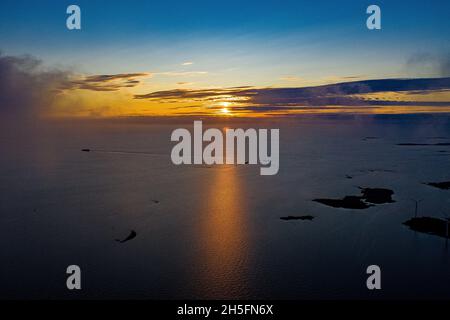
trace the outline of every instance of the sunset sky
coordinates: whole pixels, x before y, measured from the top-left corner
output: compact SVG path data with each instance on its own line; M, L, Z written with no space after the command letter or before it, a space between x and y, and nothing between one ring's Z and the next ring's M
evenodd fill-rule
M15 110L29 103L44 106L39 108L31 107L32 111L57 116L86 116L90 117L148 115L255 115L327 112L362 112L389 113L450 111L450 79L435 82L381 83L360 82L373 79L450 78L450 42L449 1L376 1L382 11L382 30L372 32L366 28L366 7L372 3L361 1L223 1L122 1L80 0L73 2L44 0L40 1L3 0L0 6L0 91L4 96L1 102L10 106L3 109ZM82 12L82 31L69 31L66 27L66 7L71 4L80 5ZM339 86L322 88L317 86L355 81L358 89ZM303 87L315 87L311 90L289 89ZM16 95L26 95L17 102Z

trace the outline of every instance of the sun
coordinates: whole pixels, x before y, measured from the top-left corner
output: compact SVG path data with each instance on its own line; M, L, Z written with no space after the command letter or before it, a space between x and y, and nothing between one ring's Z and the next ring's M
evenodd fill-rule
M221 113L225 115L229 115L230 114L230 110L229 109L225 107L224 109L223 107L220 111Z
M220 109L220 113L223 115L230 115L231 113L230 108L229 110L229 106L232 105L228 102L221 102L220 105L221 106L223 107Z

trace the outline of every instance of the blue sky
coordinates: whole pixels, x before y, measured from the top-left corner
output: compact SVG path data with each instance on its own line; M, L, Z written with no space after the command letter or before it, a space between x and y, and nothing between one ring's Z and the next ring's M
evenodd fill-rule
M343 73L339 65L347 68L349 75L359 70L366 71L368 62L374 64L374 70L380 70L379 61L383 60L386 66L381 71L393 69L389 65L403 63L407 56L421 51L446 52L449 48L450 24L448 20L450 1L377 1L382 10L382 31L368 31L365 27L365 8L373 2L361 1L149 1L136 0L124 1L81 0L77 1L42 1L3 0L1 4L0 23L1 51L10 54L32 53L50 63L67 64L92 73L141 71L149 69L163 71L184 61L196 60L197 67L221 70L247 65L249 72L264 69L266 64L279 65L280 73L296 73L313 74L305 64L309 64L320 75L316 63L328 67L329 73ZM65 27L66 9L69 4L78 4L82 10L82 31L68 31Z

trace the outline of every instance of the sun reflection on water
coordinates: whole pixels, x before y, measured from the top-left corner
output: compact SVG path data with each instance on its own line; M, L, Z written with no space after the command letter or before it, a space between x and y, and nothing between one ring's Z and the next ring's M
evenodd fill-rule
M210 298L236 298L245 294L246 282L246 268L248 245L246 237L245 200L237 167L230 166L214 169L214 173L205 202L203 222L201 228L202 256L200 260L202 265L201 284L201 290L204 296Z

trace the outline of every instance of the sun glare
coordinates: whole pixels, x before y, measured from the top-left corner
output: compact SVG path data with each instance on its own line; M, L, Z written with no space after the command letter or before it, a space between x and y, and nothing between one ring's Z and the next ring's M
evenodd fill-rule
M222 108L221 111L222 114L226 115L230 114L230 110L227 108Z

